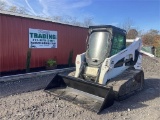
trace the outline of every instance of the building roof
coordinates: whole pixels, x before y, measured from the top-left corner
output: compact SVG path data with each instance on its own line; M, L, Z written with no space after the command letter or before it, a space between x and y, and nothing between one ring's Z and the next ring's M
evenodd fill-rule
M51 22L60 24L73 26L78 27L84 28L88 28L89 27L84 27L80 26L67 23L59 22L54 20L41 17L24 14L16 13L15 12L3 11L0 10L0 14L9 15L19 17L27 18L31 19L40 20L48 22Z

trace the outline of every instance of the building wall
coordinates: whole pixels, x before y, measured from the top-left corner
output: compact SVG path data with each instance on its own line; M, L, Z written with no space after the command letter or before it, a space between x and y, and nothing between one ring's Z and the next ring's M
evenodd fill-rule
M30 18L19 17L11 15L7 15L3 14L0 13L0 72L25 69L27 52L29 44L29 28L56 31L58 32L58 48L33 48L32 50L31 63L31 68L41 67L45 65L45 61L50 58L56 58L59 65L60 64L67 64L69 55L69 53L73 48L74 52L74 61L76 56L76 55L81 53L85 51L87 33L88 29L86 28L79 27L68 25L40 20L38 20Z

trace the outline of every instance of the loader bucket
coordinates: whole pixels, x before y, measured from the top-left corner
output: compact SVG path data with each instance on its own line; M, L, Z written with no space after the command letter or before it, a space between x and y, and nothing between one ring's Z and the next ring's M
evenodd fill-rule
M113 91L112 87L108 87L88 81L82 79L69 76L68 76L64 74L57 74L53 79L48 85L45 89L45 91L49 93L71 102L82 107L98 113L99 113L104 109L110 106L114 103L114 98Z

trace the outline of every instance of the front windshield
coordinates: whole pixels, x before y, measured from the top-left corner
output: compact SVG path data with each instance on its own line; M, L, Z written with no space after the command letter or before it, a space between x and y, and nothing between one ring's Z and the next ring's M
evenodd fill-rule
M109 32L101 32L97 31L99 32L94 32L90 35L88 44L87 55L88 58L94 60L100 60L104 59L105 56L107 52L108 46Z

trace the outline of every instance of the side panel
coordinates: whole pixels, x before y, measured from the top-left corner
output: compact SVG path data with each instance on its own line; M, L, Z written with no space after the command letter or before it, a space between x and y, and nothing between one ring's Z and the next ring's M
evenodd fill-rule
M0 14L0 50L0 64L1 62L0 72L25 69L26 63L26 57L29 44L29 34L29 28L37 29L50 30L57 31L58 35L58 48L38 48L32 49L31 64L31 68L40 67L45 66L45 62L47 59L54 58L56 59L58 64L67 64L70 51L73 49L74 52L73 57L73 61L74 63L77 54L82 54L85 50L85 45L88 29L80 27L78 27L67 25L56 23L39 20L32 19L8 15Z
M99 80L100 85L101 84L106 84L107 80L111 79L111 78L115 77L120 74L129 67L130 67L134 66L132 64L125 66L125 62L126 64L128 60L131 61L137 62L135 63L134 64L135 69L142 69L141 66L142 56L140 55L138 55L138 62L136 59L136 51L140 52L138 51L140 51L142 42L140 38L137 38L132 44L125 49L118 53L114 55L109 58L105 58L107 59L103 62L101 69L101 72ZM124 59L123 64L123 66L117 67L115 67L116 63L120 61L120 60Z

